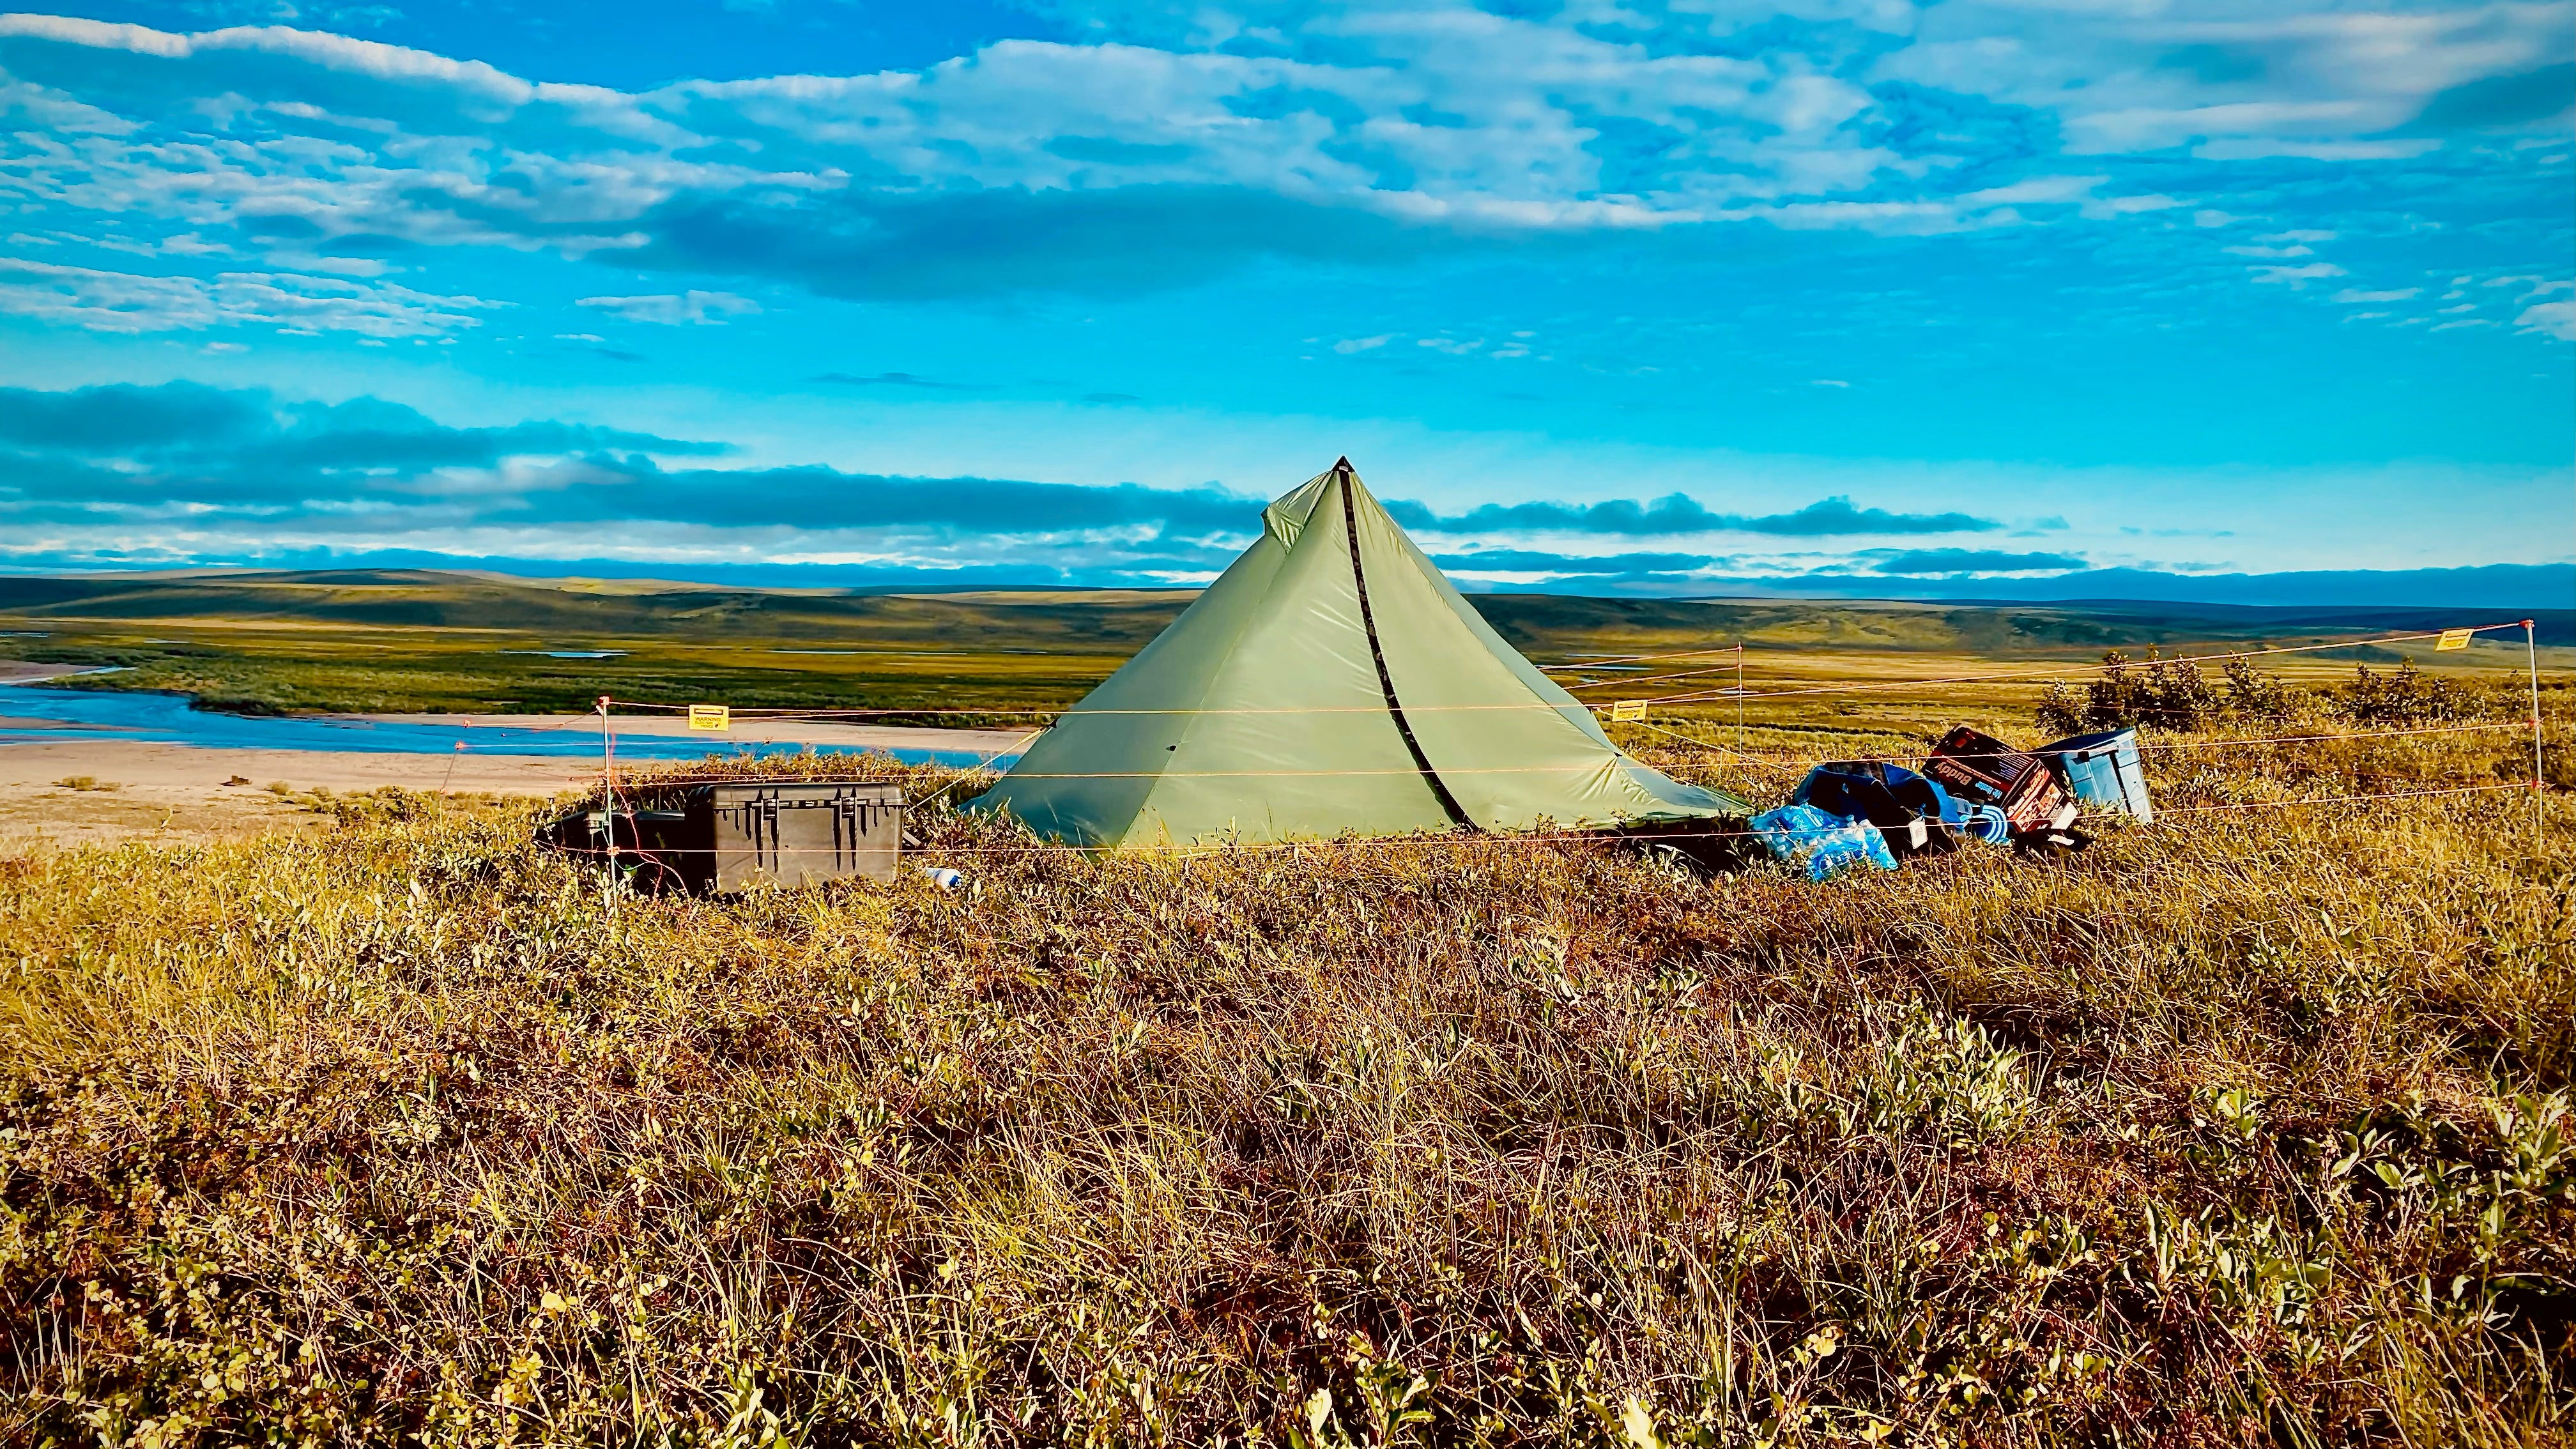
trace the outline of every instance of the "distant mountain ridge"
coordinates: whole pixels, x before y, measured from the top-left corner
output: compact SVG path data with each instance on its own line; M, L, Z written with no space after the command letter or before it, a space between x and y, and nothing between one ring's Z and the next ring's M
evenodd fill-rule
M2309 609L2341 607L2482 608L2521 614L2576 607L2576 562L2390 570L2339 570L2206 574L2120 568L2027 577L1905 577L1859 572L1717 578L1671 572L1566 576L1539 583L1495 584L1453 570L1453 578L1466 593L1536 593L1590 597L1795 599L2092 605L2105 601L2160 606L2183 604ZM981 565L953 570L807 564L702 564L688 566L686 579L667 578L673 564L605 559L529 560L384 550L278 561L313 565L302 570L187 567L155 571L31 574L22 577L172 581L422 575L563 584L597 591L741 589L834 595L1160 590L1149 580L1033 574L1025 567Z
M1960 602L2011 601L2090 605L2105 602L2142 602L2154 605L2242 606L2311 609L2345 607L2487 608L2521 612L2576 607L2576 563L2395 570L2338 570L2271 573L2183 574L2133 569L2103 569L2025 579L1908 580L1902 586L1909 597L1931 597ZM1822 578L1762 581L1753 594L1881 597L1891 581L1870 576L1841 575Z
M844 640L857 636L913 645L1108 650L1138 648L1193 599L1197 590L1010 588L984 583L945 586L770 587L639 578L529 578L493 572L404 567L273 572L183 571L75 576L0 576L0 613L22 619L303 621L581 636ZM2223 602L1967 599L1945 601L1754 597L1607 597L1533 592L1472 594L1469 599L1505 636L1524 649L1581 651L1587 639L1668 639L1683 646L1739 637L1755 648L1810 647L2022 653L2306 635L2370 634L2500 622L2500 617L2534 617L2542 644L2576 643L2576 608L2506 610L2409 602L2292 606Z

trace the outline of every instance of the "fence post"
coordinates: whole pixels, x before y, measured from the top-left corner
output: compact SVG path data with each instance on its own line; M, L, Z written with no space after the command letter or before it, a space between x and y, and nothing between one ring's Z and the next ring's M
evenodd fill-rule
M2533 804L2536 828L2543 823L2545 778L2543 767L2543 732L2537 664L2535 620L2526 618L2522 623L2526 633L2527 656L2529 664L2529 693L2532 726Z

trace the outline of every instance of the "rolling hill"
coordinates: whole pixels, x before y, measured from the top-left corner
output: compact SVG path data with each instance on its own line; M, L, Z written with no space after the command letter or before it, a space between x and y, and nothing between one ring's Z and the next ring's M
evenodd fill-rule
M1133 652L1187 605L1195 590L882 591L755 588L644 580L528 579L491 574L421 570L0 577L0 616L70 622L221 621L240 624L331 624L643 639L867 641L978 650ZM1750 646L2011 654L2445 627L2493 621L2476 611L2411 608L2280 608L2101 601L2066 604L1599 598L1545 594L1470 595L1478 610L1519 647L1536 652L1688 647L1741 638ZM2576 609L2541 612L2542 643L2576 643Z

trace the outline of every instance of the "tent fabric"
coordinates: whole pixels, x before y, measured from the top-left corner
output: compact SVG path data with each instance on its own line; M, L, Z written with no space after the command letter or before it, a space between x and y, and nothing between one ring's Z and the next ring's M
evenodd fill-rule
M1590 712L1505 643L1414 545L1343 460L1265 509L1263 534L1160 636L1059 719L971 809L1009 812L1042 835L1089 848L1293 840L1467 828L1595 827L1748 814L1741 800L1677 782L1631 759L1608 740Z

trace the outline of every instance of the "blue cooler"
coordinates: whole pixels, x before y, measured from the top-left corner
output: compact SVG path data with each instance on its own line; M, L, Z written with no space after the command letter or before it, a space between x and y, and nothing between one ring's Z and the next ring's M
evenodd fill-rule
M2048 760L2080 802L2124 810L2143 822L2152 823L2153 811L2144 776L2134 727L2067 738L2050 744L2035 752Z

